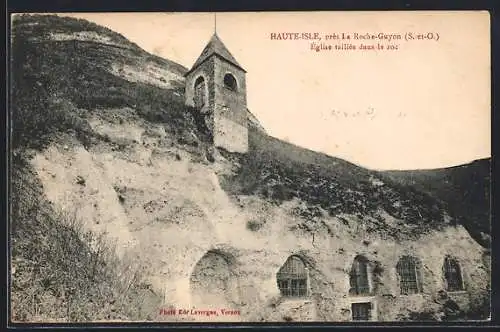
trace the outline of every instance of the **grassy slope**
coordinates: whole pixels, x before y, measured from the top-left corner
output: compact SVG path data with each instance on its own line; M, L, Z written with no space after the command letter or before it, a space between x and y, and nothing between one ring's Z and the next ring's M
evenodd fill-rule
M81 221L77 220L74 216L55 211L45 198L42 186L30 165L23 156L16 154L13 159L11 190L12 211L11 216L11 244L12 270L11 291L12 321L56 321L131 320L155 320L154 314L161 303L162 297L152 291L149 284L141 277L141 263L131 258L119 259L114 252L114 247L102 235L85 230Z
M384 184L379 184L380 174L357 166L346 161L299 147L271 137L257 131L250 131L249 140L250 152L236 158L241 165L236 175L225 179L224 186L227 190L236 193L261 195L277 203L297 197L308 203L309 209L300 213L305 217L314 217L321 213L320 207L333 216L344 214L356 215L363 219L371 217L372 228L388 232L395 236L411 236L443 225L443 212L441 204L428 195L411 187L400 185L390 180L384 180ZM408 227L404 230L391 228L385 223L381 215L382 210L396 218L404 221Z
M412 186L420 191L428 193L445 204L452 215L460 221L468 230L475 239L484 246L489 247L489 239L481 236L481 233L490 234L490 159L477 160L465 165L441 169L429 170L399 171L391 171L383 172L384 177L390 178L394 181L406 186Z
M55 132L73 131L84 144L91 144L94 138L85 119L89 112L99 113L99 109L110 108L128 107L147 120L164 123L166 130L174 135L182 136L184 130L189 130L194 120L187 111L181 94L183 90L182 82L175 81L171 82L172 88L168 90L149 84L128 81L113 74L109 70L113 64L133 66L138 67L147 62L181 75L186 69L179 65L149 54L128 41L120 35L107 29L86 21L54 16L21 16L13 21L12 67L12 88L13 142L14 148L20 147L43 148L49 143ZM88 41L57 41L50 39L50 33L59 32L71 33L77 31L90 31L109 37L121 46L110 46Z

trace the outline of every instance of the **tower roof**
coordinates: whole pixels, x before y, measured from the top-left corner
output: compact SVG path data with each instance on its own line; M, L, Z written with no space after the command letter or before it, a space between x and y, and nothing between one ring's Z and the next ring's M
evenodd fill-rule
M200 65L206 60L213 55L216 55L220 57L246 72L236 60L233 55L232 55L224 44L215 32L203 50L201 54L186 75L194 69Z

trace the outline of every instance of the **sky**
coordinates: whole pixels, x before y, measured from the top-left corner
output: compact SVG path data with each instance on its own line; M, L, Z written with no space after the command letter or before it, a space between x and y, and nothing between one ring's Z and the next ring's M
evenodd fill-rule
M488 12L293 12L217 13L217 34L247 73L247 106L270 135L310 149L338 157L371 169L424 169L454 166L490 156L490 85L490 45ZM214 13L66 13L61 15L83 18L114 30L149 52L179 63L190 69L214 31ZM311 39L272 39L271 35L283 37L283 33L318 33L322 40L313 41L322 48L339 46L341 50L311 50ZM343 35L352 39L325 40L327 36ZM381 33L387 37L380 39L358 39ZM361 45L375 45L375 50L360 50ZM356 50L345 49L347 44L355 45ZM417 34L432 38L416 39ZM415 39L405 40L410 32ZM384 50L377 49L379 43ZM389 45L398 49L387 49Z

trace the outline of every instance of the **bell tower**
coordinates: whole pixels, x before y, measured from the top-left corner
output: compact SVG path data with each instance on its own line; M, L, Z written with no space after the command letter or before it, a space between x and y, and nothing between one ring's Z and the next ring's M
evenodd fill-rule
M205 116L205 121L212 135L214 146L223 148L230 152L246 153L248 149L247 107L245 71L232 55L215 32L192 67L185 75L185 101L186 105L193 107Z

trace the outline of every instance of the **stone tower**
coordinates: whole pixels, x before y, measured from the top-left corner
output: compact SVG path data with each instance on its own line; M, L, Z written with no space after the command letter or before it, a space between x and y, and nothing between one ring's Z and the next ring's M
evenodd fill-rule
M246 153L248 148L247 106L246 95L246 83L245 78L246 72L231 54L215 32L192 67L185 75L185 103L189 106L196 108L205 116L206 123L212 135L214 145L225 149L231 152Z

